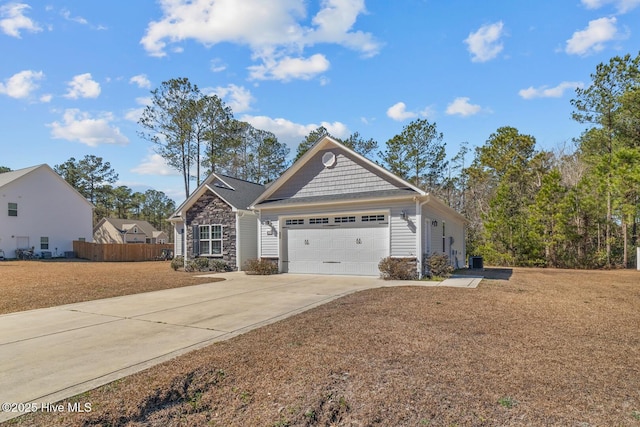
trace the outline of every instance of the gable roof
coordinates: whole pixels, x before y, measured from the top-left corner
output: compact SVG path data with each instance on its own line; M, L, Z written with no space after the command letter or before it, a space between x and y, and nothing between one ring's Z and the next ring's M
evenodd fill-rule
M385 198L403 195L406 196L427 196L428 193L403 179L393 174L379 165L347 147L327 135L319 140L296 162L282 175L263 193L252 203L252 207L259 205L287 204L291 203L288 199L276 200L270 200L270 196L274 195L290 179L301 169L320 151L329 148L339 148L345 151L358 162L383 178L395 183L396 190L391 190L368 192L374 198ZM331 195L315 197L317 199L328 199L356 197L362 198L368 196L363 193L358 196L354 194L339 195ZM298 197L298 203L310 198L302 198Z
M328 136L325 136L319 140L297 161L265 190L251 205L252 209L275 206L285 206L301 205L343 202L355 200L361 201L368 200L386 200L416 197L423 201L435 205L440 209L466 221L462 215L431 194L392 173L379 165ZM382 178L394 183L395 189L389 189L340 194L328 194L319 196L299 197L277 197L278 191L319 152L328 148L338 148L345 151L359 163ZM273 195L277 195L273 198L269 198Z
M95 206L54 170L48 164L42 164L13 171L0 173L0 188L18 180L23 177L37 170L45 170L63 183L93 209Z
M0 173L0 188L8 184L37 169L45 165L38 165L13 171Z
M112 218L103 218L94 228L94 232L101 227L104 223L110 223L114 227L121 233L127 232L137 226L140 231L148 237L150 238L158 235L159 232L147 221L143 220L128 219Z
M176 210L169 219L174 221L182 218L182 212L187 210L204 194L209 190L216 195L232 208L236 210L247 210L252 202L264 191L265 186L263 185L217 173L212 173Z

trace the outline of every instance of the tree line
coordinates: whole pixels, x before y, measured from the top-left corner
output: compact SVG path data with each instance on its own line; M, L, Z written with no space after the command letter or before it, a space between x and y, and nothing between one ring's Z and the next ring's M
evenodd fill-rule
M173 234L168 218L176 209L175 202L162 192L152 189L141 192L134 191L125 185L115 186L111 185L117 181L118 175L109 162L100 157L93 155L86 155L83 159L77 160L72 157L60 165L55 165L53 169L90 202L95 206L93 219L94 227L102 218L111 217L125 219L146 220L158 230L166 232L169 237Z
M446 159L446 143L436 124L424 119L414 120L386 142L383 150L379 150L377 141L364 138L357 132L340 141L366 157L370 157L389 170L440 198L468 218L467 237L467 253L485 256L487 264L588 268L628 266L633 256L632 248L637 245L640 208L640 58L628 55L613 57L609 62L598 65L589 86L577 89L571 103L574 108L573 119L588 126L571 146L558 147L554 150L538 150L534 136L522 134L515 128L506 125L493 132L483 144L473 150L463 141L457 154L450 159ZM271 133L234 119L232 111L216 95L205 95L185 78L168 80L152 92L152 103L145 109L139 122L143 130L139 135L155 144L157 152L165 158L168 164L182 173L187 198L190 193L190 183L193 179L199 185L203 177L214 171L261 183L273 181L288 167L289 149ZM329 132L320 126L302 140L297 149L294 160L298 159L319 139Z

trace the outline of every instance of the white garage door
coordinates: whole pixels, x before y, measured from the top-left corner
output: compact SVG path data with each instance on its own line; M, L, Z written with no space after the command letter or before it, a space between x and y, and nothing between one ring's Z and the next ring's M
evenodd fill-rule
M350 219L353 220L355 216L343 217L308 218L295 220L297 224L285 226L283 236L283 270L292 273L366 275L379 275L378 262L389 254L388 229L387 215L358 215L353 222L346 222Z

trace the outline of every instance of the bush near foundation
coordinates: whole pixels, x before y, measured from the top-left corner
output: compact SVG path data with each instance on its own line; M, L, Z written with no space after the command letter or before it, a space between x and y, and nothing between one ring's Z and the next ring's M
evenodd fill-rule
M416 269L415 260L404 258L396 258L388 257L381 260L378 266L379 270L380 270L382 279L387 280L417 280L418 277Z
M445 278L450 276L454 272L454 268L450 264L449 257L445 254L441 254L435 253L427 258L427 265L429 273L432 276Z
M270 275L278 273L278 266L273 262L269 260L261 259L250 259L245 262L244 267L245 273L251 275Z

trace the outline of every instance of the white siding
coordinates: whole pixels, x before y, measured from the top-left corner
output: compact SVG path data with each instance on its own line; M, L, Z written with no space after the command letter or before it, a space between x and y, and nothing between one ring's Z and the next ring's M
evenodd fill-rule
M34 247L37 255L43 251L50 251L53 256L62 256L64 252L73 250L73 241L82 238L89 242L93 241L92 207L86 200L48 167L44 166L30 172L0 188L0 247L4 252L6 257L13 258L18 246ZM8 203L18 203L18 216L13 217L8 216ZM48 237L49 249L41 249L41 237Z
M258 254L257 239L257 215L249 211L242 211L238 216L238 247L237 262L238 268L240 271L247 260L257 258Z
M261 216L260 227L260 257L271 258L277 258L279 255L279 227L277 215L269 214L264 214ZM268 221L271 225L266 225Z
M395 189L400 187L389 182L388 178L384 179L373 171L354 161L342 150L336 149L320 151L289 179L284 186L269 197L275 199L326 195L331 194L342 194ZM329 168L325 167L322 162L322 156L329 151L336 153L336 164Z
M183 239L184 235L184 222L178 222L174 224L174 256L183 256L184 243Z
M461 268L465 266L466 251L464 230L465 226L464 221L436 209L431 205L427 204L423 209L425 219L425 228L429 226L431 238L429 244L431 251L427 254L438 253L444 253L450 257L452 265ZM444 252L443 249L443 223L444 225ZM433 220L437 221L437 226L432 225ZM425 252L430 248L425 247ZM451 239L453 239L453 243L451 245Z
M415 202L410 200L405 202L399 201L382 204L372 203L356 203L340 206L317 206L284 208L280 210L262 214L261 236L261 257L279 257L279 233L281 229L278 224L278 217L312 216L323 214L340 214L374 212L382 212L389 216L390 225L389 229L390 237L390 255L396 257L407 257L416 256L416 231ZM408 220L401 219L400 215L403 210L407 212ZM271 221L273 229L265 225L266 220ZM273 235L267 235L267 230L273 230Z

